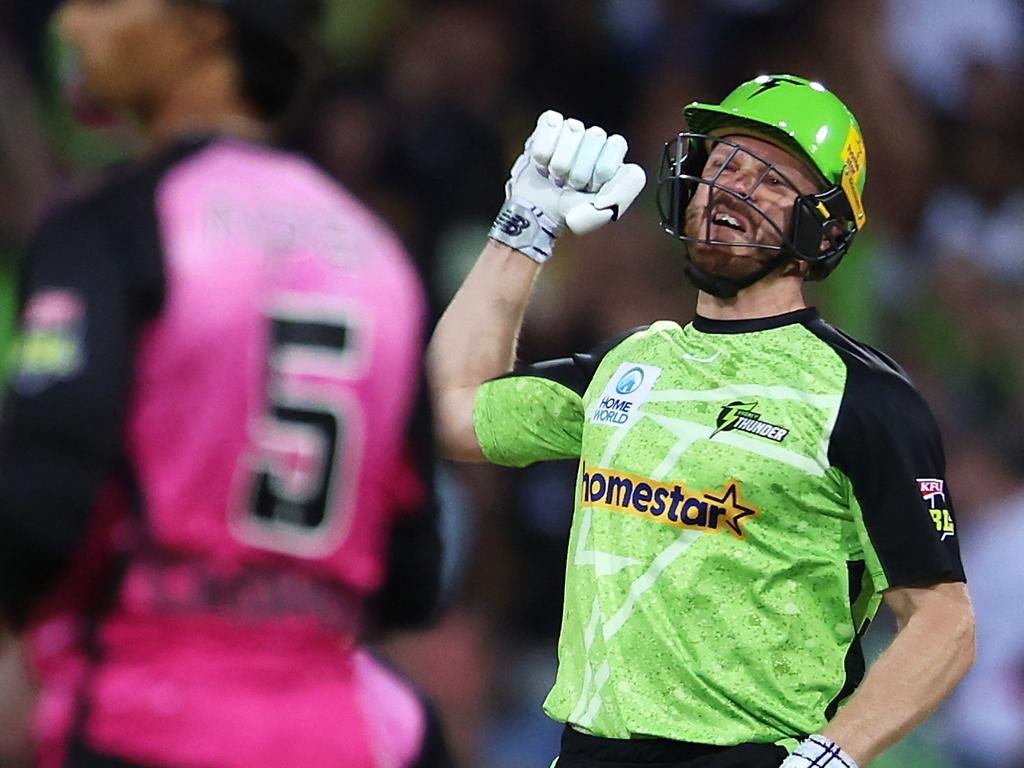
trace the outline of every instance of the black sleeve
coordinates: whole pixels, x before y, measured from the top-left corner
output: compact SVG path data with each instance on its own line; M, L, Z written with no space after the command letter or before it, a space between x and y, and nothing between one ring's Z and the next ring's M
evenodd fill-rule
M426 384L422 382L410 423L405 455L405 468L409 475L404 485L413 486L406 498L398 500L399 516L393 527L389 544L386 581L374 598L373 611L382 630L416 629L430 625L441 614L443 549L439 526L439 511L435 486L436 457L432 418Z
M36 239L23 266L20 344L0 422L0 608L11 623L23 623L37 601L50 589L87 534L91 511L98 488L119 454L123 407L129 386L133 312L126 282L98 217L68 212L50 221Z
M559 383L582 397L586 391L601 362L608 353L631 336L646 330L650 326L640 326L602 342L587 352L575 354L569 357L540 362L520 367L501 378L523 376L529 376L547 379Z
M945 457L939 430L926 402L900 371L890 368L886 360L875 366L849 358L847 384L830 445L829 458L849 479L863 522L862 540L868 565L881 588L919 586L965 580L956 534L953 504L945 478Z

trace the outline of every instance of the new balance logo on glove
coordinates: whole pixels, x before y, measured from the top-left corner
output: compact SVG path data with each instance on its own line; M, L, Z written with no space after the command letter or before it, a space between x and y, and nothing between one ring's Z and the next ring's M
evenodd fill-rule
M499 228L501 232L510 237L517 237L523 234L531 225L530 221L522 216L503 209L498 215L494 223L494 227Z
M567 229L578 235L587 234L620 217L637 197L646 183L646 175L638 165L623 162L629 145L621 135L608 136L605 130L597 126L586 127L578 120L565 118L558 112L548 111L540 116L535 130L526 143L524 151L513 166L506 188L506 200L494 223L489 237L524 254L538 263L544 263L550 258L556 238Z

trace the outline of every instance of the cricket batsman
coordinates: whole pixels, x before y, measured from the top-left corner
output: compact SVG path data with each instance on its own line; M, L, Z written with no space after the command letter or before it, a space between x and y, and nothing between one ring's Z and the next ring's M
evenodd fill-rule
M663 228L679 241L688 277L699 289L695 319L684 327L664 320L626 333L585 353L513 369L516 341L532 286L561 236L582 235L619 218L644 186L644 171L625 161L626 141L552 111L543 113L506 185L506 198L482 254L436 328L428 355L442 446L452 458L519 466L550 459L579 459L556 681L544 705L549 716L565 723L558 768L673 766L697 768L853 768L867 766L932 712L965 674L974 656L974 623L958 547L956 523L940 435L928 406L896 362L830 325L804 300L803 283L825 278L837 267L867 219L862 197L868 167L859 124L839 98L819 83L777 74L744 82L719 104L692 103L683 110L690 130L667 142L658 178ZM899 633L866 676L860 640L882 600L898 617Z

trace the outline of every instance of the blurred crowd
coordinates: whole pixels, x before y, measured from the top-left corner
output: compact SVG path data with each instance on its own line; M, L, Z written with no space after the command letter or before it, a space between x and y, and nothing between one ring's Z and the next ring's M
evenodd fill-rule
M823 81L848 103L861 122L868 150L868 227L834 276L811 292L826 318L894 356L910 370L942 422L964 558L978 619L979 662L948 707L877 765L938 768L1021 768L1024 764L1024 602L1016 594L1024 580L1024 123L1024 8L1018 0L426 0L333 0L319 35L327 70L287 126L282 140L310 154L398 229L422 269L439 313L484 243L509 167L538 113L550 107L627 136L632 155L653 177L662 144L684 128L680 108L692 99L719 100L737 83L759 73L788 71ZM546 765L557 751L558 727L546 720L539 706L553 678L574 466L554 463L517 471L488 467L445 467L443 490L453 608L439 627L426 635L400 638L381 648L437 700L464 764L506 768ZM45 210L135 147L131 126L110 123L102 133L77 126L62 96L74 83L74 60L52 35L50 0L0 0L0 339L9 340L18 258ZM682 277L678 243L659 232L653 186L623 221L581 241L566 240L541 279L521 343L524 361L560 356L657 317L688 321L695 298ZM870 637L878 648L894 629L883 615ZM6 687L19 673L1 671Z

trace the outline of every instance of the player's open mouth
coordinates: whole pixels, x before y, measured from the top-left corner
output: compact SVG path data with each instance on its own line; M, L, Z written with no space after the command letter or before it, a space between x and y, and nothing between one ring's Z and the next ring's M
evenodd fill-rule
M712 214L712 224L723 226L738 232L746 232L746 228L745 224L742 220L731 213L719 210Z

